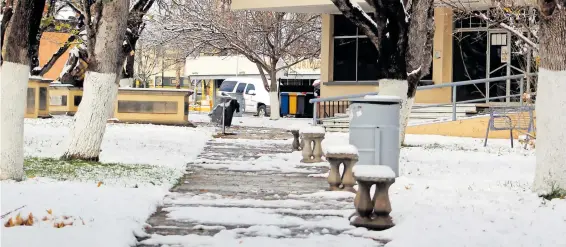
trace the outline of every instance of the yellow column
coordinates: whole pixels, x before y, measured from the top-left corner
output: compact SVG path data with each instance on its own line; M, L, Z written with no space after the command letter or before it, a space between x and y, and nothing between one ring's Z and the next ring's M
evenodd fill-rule
M452 76L453 68L452 64L453 54L453 10L449 7L438 7L434 9L435 29L433 44L433 80L436 85L440 84L452 82ZM440 88L442 89L427 90L418 92L416 100L419 103L450 103L452 93L451 88Z
M324 98L325 92L329 90L329 88L323 84L333 80L333 35L334 23L333 16L329 14L323 14L322 17L321 43L321 78L320 76L321 84L321 94Z

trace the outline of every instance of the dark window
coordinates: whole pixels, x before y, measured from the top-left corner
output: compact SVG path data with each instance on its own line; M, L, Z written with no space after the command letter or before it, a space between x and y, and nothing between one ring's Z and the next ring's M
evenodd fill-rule
M335 15L334 22L334 35L335 37L340 36L356 36L357 34L357 30L356 26L347 19L347 18L342 15Z
M356 38L349 38L345 39L334 39L334 81L356 81Z
M47 96L48 92L46 87L40 87L39 92L39 110L46 110L47 106Z
M358 30L354 24L341 15L334 15L334 60L333 75L334 81L377 81L377 69L378 53L376 48L362 32Z
M357 81L374 81L378 79L378 69L377 71L378 54L377 50L374 44L367 38L358 38L358 59L357 63L358 65L357 74L358 72Z
M26 113L29 114L34 114L35 112L35 89L33 88L28 88L27 91L27 100Z
M245 93L248 94L249 94L250 91L253 90L255 91L255 86L252 84L248 84L248 88L247 86Z
M245 83L241 83L239 84L238 85L236 91L236 93L244 93L244 91L246 87L247 84Z
M82 100L82 96L74 96L74 106L79 106Z
M236 87L237 82L235 81L223 81L219 89L219 91L224 92L233 92L235 85Z

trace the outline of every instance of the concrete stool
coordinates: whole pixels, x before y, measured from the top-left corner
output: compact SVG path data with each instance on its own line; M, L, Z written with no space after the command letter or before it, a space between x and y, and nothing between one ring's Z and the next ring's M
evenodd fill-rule
M395 181L395 173L390 167L378 165L356 165L353 170L354 176L358 184L358 190L354 203L356 208L357 214L356 218L350 224L357 227L364 227L370 230L385 230L394 226L390 213L392 210L388 192L389 188ZM370 188L376 184L375 193L372 200L370 193Z
M302 149L302 141L303 140L299 141L300 137L299 130L289 130L289 132L291 132L293 136L292 151L301 151Z
M303 163L315 163L322 162L322 154L323 156L322 147L322 141L325 136L325 131L323 127L316 127L312 127L304 128L300 130L300 135L303 141L302 146L302 153L303 159L300 161Z
M330 169L328 179L329 186L331 191L347 191L351 192L356 193L354 186L356 182L353 175L353 168L355 164L358 160L358 151L356 147L352 145L341 145L339 146L331 146L326 148L326 152L325 156L327 160L330 164ZM343 163L344 169L342 175L340 173L340 167Z

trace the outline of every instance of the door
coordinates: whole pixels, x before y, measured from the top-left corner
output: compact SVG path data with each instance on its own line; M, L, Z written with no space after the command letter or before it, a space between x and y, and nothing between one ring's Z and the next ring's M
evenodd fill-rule
M255 86L252 84L248 84L244 94L245 104L245 112L249 112L254 113L258 110L256 108L257 102L256 97Z

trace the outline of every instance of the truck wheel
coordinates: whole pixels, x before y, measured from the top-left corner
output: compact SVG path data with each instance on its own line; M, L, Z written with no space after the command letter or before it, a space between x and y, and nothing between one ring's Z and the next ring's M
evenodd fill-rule
M258 105L257 113L258 117L263 117L267 116L267 112L266 107L265 105L260 105L259 107Z

